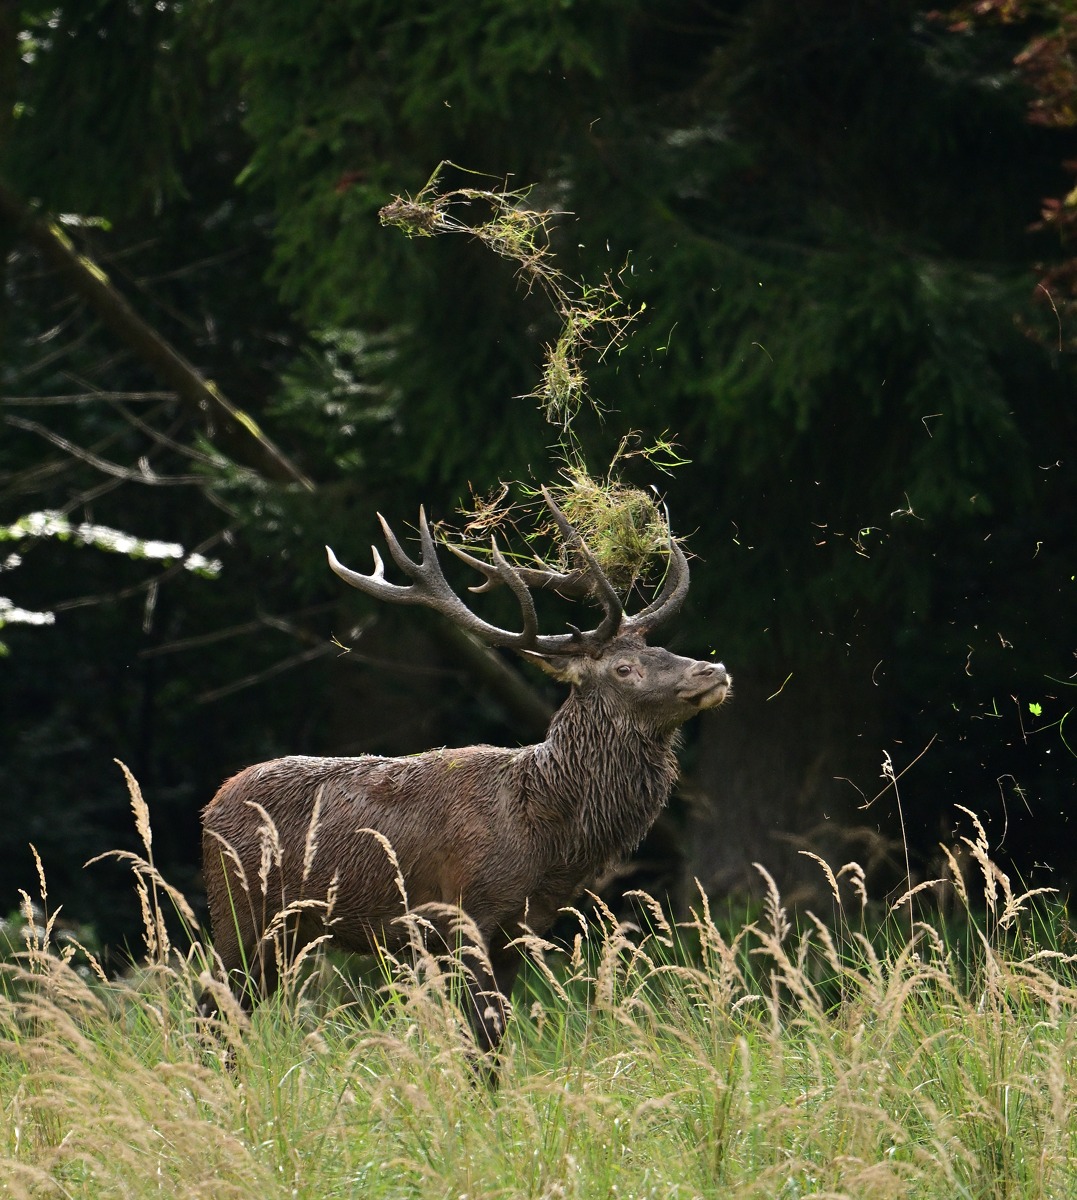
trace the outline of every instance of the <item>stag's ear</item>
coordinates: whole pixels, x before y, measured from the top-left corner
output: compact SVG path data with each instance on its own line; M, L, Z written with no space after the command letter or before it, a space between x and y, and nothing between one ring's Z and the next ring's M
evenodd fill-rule
M561 682L574 685L579 683L582 677L582 661L579 655L544 654L528 650L517 650L518 654Z

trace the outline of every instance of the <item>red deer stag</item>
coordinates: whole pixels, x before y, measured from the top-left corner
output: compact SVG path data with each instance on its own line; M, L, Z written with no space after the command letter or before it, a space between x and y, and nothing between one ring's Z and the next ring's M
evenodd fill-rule
M732 682L723 664L696 660L645 645L645 636L680 608L689 587L688 563L671 536L667 577L659 595L636 615L626 617L616 591L575 529L546 492L542 493L561 534L581 568L569 573L512 567L493 543L489 562L450 548L487 578L475 591L505 584L521 608L521 632L506 631L476 616L446 582L423 510L418 521L422 555L415 561L406 555L384 519L379 517L391 557L410 583L389 583L377 548L370 576L343 567L327 547L330 566L343 580L369 595L392 602L427 605L491 646L512 648L572 687L541 743L513 749L484 746L433 750L413 757L283 758L249 767L226 782L203 812L204 871L215 943L230 986L245 1005L275 989L280 965L270 941L282 927L276 910L292 906L291 945L326 934L344 948L360 952L404 944L402 880L408 907L452 906L469 917L475 962L468 972L468 1017L479 1048L494 1053L504 1033L508 1001L522 958L513 941L525 928L542 935L564 907L610 862L636 849L667 801L678 772L675 754L679 727L694 715L724 702ZM596 629L540 636L531 587L580 592L582 584L605 611ZM331 892L336 896L328 927L323 906L302 904ZM215 1011L212 995L206 992L201 1011ZM270 821L276 842L266 847Z

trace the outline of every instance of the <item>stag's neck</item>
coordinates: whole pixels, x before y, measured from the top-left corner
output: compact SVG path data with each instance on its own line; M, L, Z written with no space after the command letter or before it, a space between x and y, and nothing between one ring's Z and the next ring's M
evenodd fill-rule
M676 729L647 728L597 695L585 696L574 692L554 717L545 741L533 747L526 765L527 785L524 790L535 836L548 842L552 851L564 860L595 871L636 848L666 803L678 772L675 752L678 736Z

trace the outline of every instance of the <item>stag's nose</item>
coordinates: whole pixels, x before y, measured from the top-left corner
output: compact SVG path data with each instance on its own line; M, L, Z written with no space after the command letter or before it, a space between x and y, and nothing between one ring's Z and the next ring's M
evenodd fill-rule
M686 688L682 693L683 698L701 708L715 707L723 702L728 694L733 682L723 663L715 662L696 661L686 675Z

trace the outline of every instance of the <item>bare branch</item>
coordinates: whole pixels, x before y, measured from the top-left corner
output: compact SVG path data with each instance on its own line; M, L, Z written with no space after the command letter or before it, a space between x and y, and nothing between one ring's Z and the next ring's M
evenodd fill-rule
M260 613L256 618L250 621L216 630L208 633L175 640L142 650L139 656L143 658L155 657L202 647L250 633L261 632L270 627L295 636L307 632L289 622L285 622ZM321 604L304 610L296 616L304 616L326 611L334 608L336 604Z
M154 391L120 392L90 390L83 392L45 396L0 396L0 407L41 407L74 406L83 405L94 402L120 402L127 403L176 400L176 393L172 391Z
M134 427L160 445L172 450L194 462L211 467L217 466L216 461L210 456L200 452L189 446L177 441L128 410L120 402L111 402L111 406L117 411Z
M259 468L269 477L300 484L313 491L313 482L273 444L250 415L230 402L212 381L206 379L168 342L136 313L97 264L78 252L59 225L37 215L0 180L0 215L24 236L53 268L59 271L74 292L89 304L98 317L168 383L191 412L199 416L210 412L223 419L232 436L244 430L258 447Z
M327 642L281 660L266 669L252 673L225 686L207 691L196 697L196 703L207 704L258 684L332 652L335 648L332 643Z
M9 416L4 419L4 423L38 435L72 456L106 474L125 481L157 486L205 485L205 477L196 475L162 476L152 471L145 461L138 470L125 467L102 458L93 452L80 447L39 423L19 417Z

